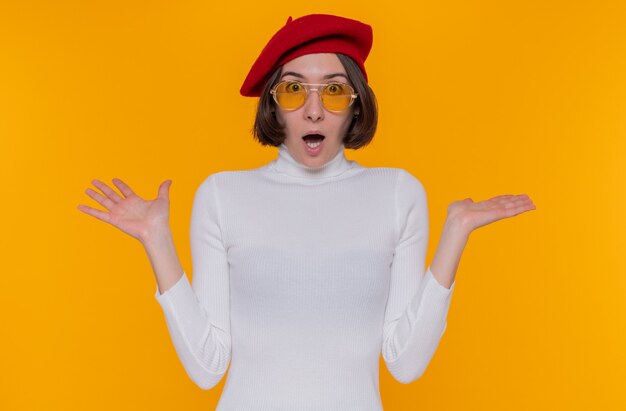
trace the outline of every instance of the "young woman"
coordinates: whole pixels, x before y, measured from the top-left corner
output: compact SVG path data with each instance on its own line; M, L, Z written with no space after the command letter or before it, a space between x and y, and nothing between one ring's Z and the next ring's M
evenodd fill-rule
M214 173L205 179L196 192L191 216L192 285L178 260L169 225L169 179L161 184L156 200L143 200L118 178L112 180L123 196L96 179L93 183L103 194L88 189L86 193L110 212L103 212L80 204L79 209L128 233L144 245L158 281L155 297L161 306L176 351L189 377L202 389L214 388L230 368L217 410L382 410L379 388L379 359L381 354L390 373L401 383L409 383L420 377L430 361L445 330L455 275L463 249L473 229L536 208L526 195L503 195L478 203L468 199L451 203L433 264L424 270L429 228L426 194L421 182L402 168L367 168L345 158L344 148L358 149L372 141L377 123L376 102L363 65L372 45L372 27L358 21L330 15L311 15L288 21L271 39L255 62L240 91L244 96L260 97L254 132L259 143L278 147L278 158L257 169Z

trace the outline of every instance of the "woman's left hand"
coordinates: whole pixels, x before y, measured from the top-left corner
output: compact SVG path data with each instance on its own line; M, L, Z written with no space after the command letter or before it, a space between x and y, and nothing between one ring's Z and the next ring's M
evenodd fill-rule
M451 203L448 208L448 219L458 221L468 234L475 229L501 219L508 218L524 212L536 209L535 205L525 193L520 195L505 195L497 196L487 200L479 202L474 202L469 198Z

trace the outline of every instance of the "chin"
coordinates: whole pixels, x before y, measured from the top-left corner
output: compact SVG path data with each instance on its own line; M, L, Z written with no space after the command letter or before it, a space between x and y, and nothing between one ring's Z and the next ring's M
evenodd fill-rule
M319 157L314 159L308 158L305 160L306 162L305 164L310 167L314 167L315 168L320 167L330 160L330 158L325 158Z

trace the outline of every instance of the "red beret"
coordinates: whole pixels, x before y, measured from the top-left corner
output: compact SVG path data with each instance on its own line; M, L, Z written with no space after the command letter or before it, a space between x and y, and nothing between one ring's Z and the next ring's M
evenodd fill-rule
M321 53L342 53L352 58L359 66L367 81L367 76L364 63L371 49L373 36L371 26L358 21L338 16L323 14L311 14L293 20L290 16L285 25L277 32L273 36L263 49L250 70L240 90L241 95L249 97L258 97L264 87L266 82L276 68L296 58L306 54Z

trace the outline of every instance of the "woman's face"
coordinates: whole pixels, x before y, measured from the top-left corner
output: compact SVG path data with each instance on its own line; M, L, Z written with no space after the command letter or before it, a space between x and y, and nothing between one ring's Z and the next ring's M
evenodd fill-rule
M292 156L300 163L310 167L320 167L337 155L342 146L342 141L348 130L354 114L355 103L346 110L338 113L327 111L323 106L316 91L311 89L303 106L294 111L285 111L276 105L276 116L279 123L284 127L286 138L284 142ZM331 53L307 54L283 64L282 74L279 81L288 80L295 80L305 83L312 83L323 84L337 81L351 85L344 68L337 56ZM320 146L315 149L309 148L303 136L311 133L320 134L324 136Z

